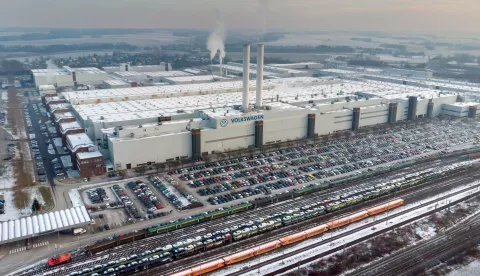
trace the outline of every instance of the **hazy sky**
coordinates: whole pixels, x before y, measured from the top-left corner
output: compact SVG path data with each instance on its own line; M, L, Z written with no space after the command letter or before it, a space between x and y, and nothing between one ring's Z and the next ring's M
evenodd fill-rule
M277 29L300 30L366 30L428 32L480 32L480 0L268 0L268 4L261 4L264 0L16 0L12 1L4 0L0 9L0 26L40 27L121 28L213 28L217 12L222 15L228 29L245 29L262 28L263 20L259 18L259 14L266 14L267 30Z

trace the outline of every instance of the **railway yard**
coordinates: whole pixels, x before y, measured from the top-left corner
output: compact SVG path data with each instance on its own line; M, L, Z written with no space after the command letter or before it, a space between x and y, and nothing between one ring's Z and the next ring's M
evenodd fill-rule
M376 223L369 222L356 229L342 230L342 227L384 212L390 214L388 218L377 219L377 224L410 212L417 207L408 207L423 199L423 207L447 197L440 194L474 181L480 176L477 145L480 132L478 124L456 120L435 120L414 124L399 124L392 128L379 128L367 134L355 134L328 140L318 140L269 151L172 170L165 173L112 183L106 183L79 190L82 200L89 206L94 218L103 218L82 239L86 247L75 250L72 245L70 261L57 265L47 266L46 260L11 274L24 276L35 275L129 275L135 273L139 275L199 275L215 271L221 276L225 267L241 266L241 270L224 273L231 276L252 273L268 264L299 253L294 250L283 256L274 256L255 265L242 268L242 261L274 253L277 248L289 248L298 242L317 236L325 235L320 244L327 244L361 229L372 228ZM373 264L358 271L359 275L389 275L399 269L394 267L408 260L413 254L387 257L388 269ZM469 219L472 230L480 230L476 216ZM441 245L458 243L460 238L452 234L449 242ZM420 267L421 263L412 263L412 267L402 268L411 272ZM466 192L477 187L473 185L452 194ZM436 243L428 241L425 246L415 245L423 250ZM465 226L450 230L456 233L464 233ZM127 223L132 232L122 231ZM437 255L424 257L438 260ZM400 206L401 211L389 213Z

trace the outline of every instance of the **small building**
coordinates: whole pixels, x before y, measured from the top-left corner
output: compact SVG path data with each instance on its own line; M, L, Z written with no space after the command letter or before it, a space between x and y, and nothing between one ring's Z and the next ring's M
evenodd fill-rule
M131 87L131 84L122 80L113 79L111 80L106 80L104 81L102 86L107 89L118 88L126 88Z
M50 112L51 110L50 106L56 104L67 103L67 101L66 100L61 98L57 96L53 96L55 97L44 97L43 99L44 103L47 107Z
M57 96L57 94L56 89L54 85L39 85L38 90L41 97L52 97Z
M80 152L76 154L76 165L79 170L80 175L84 177L89 177L95 175L101 175L105 172L103 155L98 151L92 151L90 152Z
M86 133L80 133L78 134L66 135L66 143L67 147L71 154L72 162L73 165L76 170L77 160L77 156L76 158L77 153L84 152L89 152L97 150L97 148L93 143Z
M65 112L63 113L59 112L55 112L57 113L53 113L54 118L55 122L57 125L63 123L73 122L77 120L76 119L71 112Z
M60 132L62 137L62 141L65 145L67 135L71 135L76 134L85 133L85 129L81 127L79 123L77 121L73 121L71 122L66 122L58 124L57 123L58 132Z

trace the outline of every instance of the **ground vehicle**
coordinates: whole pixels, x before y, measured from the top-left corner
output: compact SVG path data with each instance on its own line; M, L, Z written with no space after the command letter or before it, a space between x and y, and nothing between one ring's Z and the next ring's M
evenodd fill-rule
M73 235L79 235L83 234L87 232L85 229L81 228L75 228L77 229L73 229Z
M71 260L71 254L69 253L64 253L66 254L62 254L49 259L48 260L48 266L53 266L68 262L72 261Z

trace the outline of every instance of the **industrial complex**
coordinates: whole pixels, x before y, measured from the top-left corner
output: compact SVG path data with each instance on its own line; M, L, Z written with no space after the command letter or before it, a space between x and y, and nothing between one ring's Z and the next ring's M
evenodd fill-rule
M418 76L402 76L405 72L353 68L323 69L315 63L263 66L263 44L257 47L258 66L250 63L250 45L244 45L244 64L230 63L223 65L213 65L212 70L215 74L194 75L187 71L169 71L169 65L130 67L126 64L109 68L105 71L94 68L72 68L32 70L35 81L72 157L72 164L84 176L101 174L105 172L128 169L176 160L197 158L216 153L303 139L376 125L443 115L459 117L475 117L478 103L465 101L474 98L478 88L422 79ZM58 93L54 90L63 87L76 87L80 85L93 85L107 89L68 90ZM324 77L311 77L314 73ZM165 83L161 87L154 83Z

